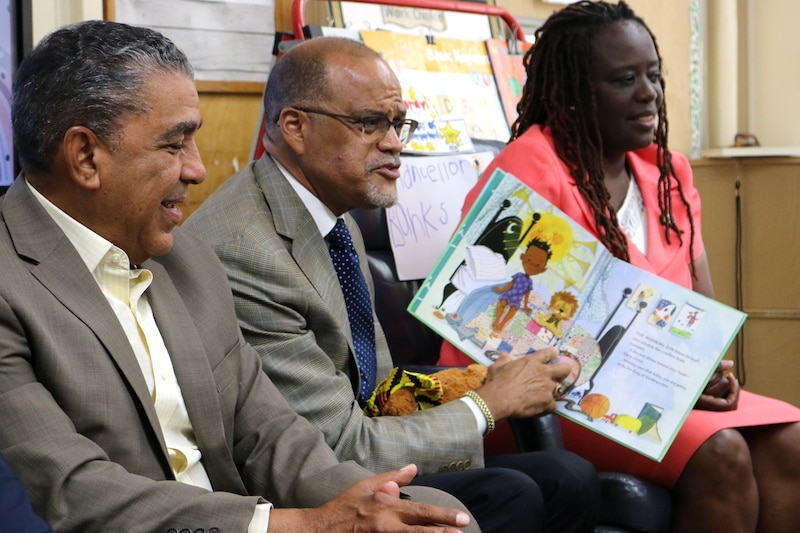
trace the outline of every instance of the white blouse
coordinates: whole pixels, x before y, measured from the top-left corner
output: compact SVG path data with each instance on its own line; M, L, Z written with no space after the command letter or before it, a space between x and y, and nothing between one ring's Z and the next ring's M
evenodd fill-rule
M629 182L628 190L625 198L621 206L617 212L618 221L621 228L643 255L647 256L647 220L645 214L645 207L641 192L635 179L631 178Z

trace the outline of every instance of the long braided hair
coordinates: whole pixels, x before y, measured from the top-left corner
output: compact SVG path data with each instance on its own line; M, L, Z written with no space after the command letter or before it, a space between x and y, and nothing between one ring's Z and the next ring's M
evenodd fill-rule
M517 110L519 116L512 126L512 140L520 136L532 125L548 126L551 130L558 156L567 164L580 192L592 208L601 242L617 257L630 261L626 238L620 229L615 210L609 205L609 195L604 184L603 143L597 118L597 109L590 67L592 59L592 40L599 30L620 21L631 20L641 25L650 34L660 63L661 59L655 37L641 18L622 0L617 4L584 0L567 6L551 15L535 33L535 42L523 58L527 79ZM668 128L666 102L658 109L658 122L654 139L657 146L657 165L659 169L658 191L660 219L668 243L673 232L682 243L682 230L675 225L670 187L675 183L688 215L690 226L690 257L693 257L694 225L690 207L672 167L671 154L667 146ZM663 77L658 76L663 91L665 85Z

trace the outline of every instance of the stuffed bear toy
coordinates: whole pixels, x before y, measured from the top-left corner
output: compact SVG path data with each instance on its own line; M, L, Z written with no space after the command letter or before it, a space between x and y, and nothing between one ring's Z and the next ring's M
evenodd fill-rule
M463 368L448 368L429 375L406 371L401 368L395 368L387 379L377 387L364 410L370 416L401 416L461 398L465 392L478 388L485 380L487 369L486 365L474 364Z

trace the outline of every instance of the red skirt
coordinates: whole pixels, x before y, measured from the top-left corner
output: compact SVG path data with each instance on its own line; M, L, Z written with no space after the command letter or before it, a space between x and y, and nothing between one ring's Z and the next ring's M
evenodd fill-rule
M582 456L594 464L598 471L623 472L669 487L673 486L690 458L703 442L716 432L728 428L738 428L795 422L800 421L800 409L785 402L741 390L737 410L720 412L700 410L692 410L661 463L652 460L562 417L559 421L563 434L566 448Z
M728 428L739 428L796 422L800 422L800 409L786 402L748 392L743 390L740 394L737 410L723 412L692 410L663 460L659 463L643 456L611 440L562 417L558 417L565 443L565 447L592 462L598 471L628 473L670 488L674 485L690 458L703 442L716 432ZM447 366L472 364L473 360L445 341L438 364Z

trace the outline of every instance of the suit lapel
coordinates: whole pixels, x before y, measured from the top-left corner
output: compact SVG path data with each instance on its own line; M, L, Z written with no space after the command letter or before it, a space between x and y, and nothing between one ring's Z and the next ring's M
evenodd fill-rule
M32 263L31 274L46 288L71 312L92 330L130 386L142 408L153 431L157 432L166 458L160 427L150 394L138 363L124 332L96 282L78 253L64 234L29 191L24 181L20 177L9 190L4 203L3 212L10 235L18 254Z
M224 419L216 392L217 388L204 346L191 316L185 306L183 300L163 266L155 261L149 260L142 265L153 273L153 282L147 292L155 319L169 355L195 435L198 446L207 457L214 457L214 461L204 461L204 466L214 487L244 494L247 490L237 482L237 487L225 487L225 483L231 480L230 472L237 471L225 436Z
M264 156L256 163L255 172L256 180L264 195L272 215L277 233L291 241L289 252L322 299L327 303L354 353L345 303L339 285L338 279L330 259L327 245L312 217L287 180L268 156Z

